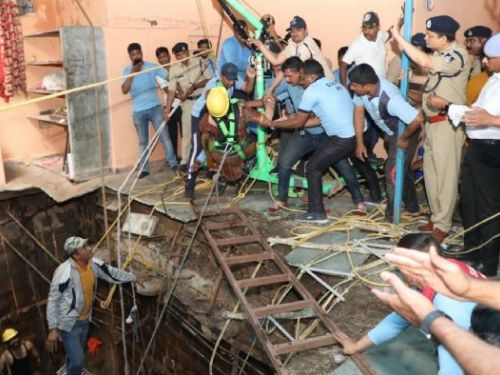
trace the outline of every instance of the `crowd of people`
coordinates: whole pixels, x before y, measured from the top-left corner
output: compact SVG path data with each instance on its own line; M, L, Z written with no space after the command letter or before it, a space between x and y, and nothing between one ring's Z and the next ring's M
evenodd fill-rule
M460 24L450 16L435 16L425 22L425 32L415 34L409 42L401 36L401 19L386 31L382 31L378 14L370 10L361 17L361 32L351 44L338 49L338 69L333 69L330 59L321 51L321 41L310 36L306 21L300 16L293 17L283 39L276 30L274 18L268 14L262 18L267 28L267 40L255 40L246 22L241 20L234 24L234 34L223 42L216 61L212 57L212 47L209 39L200 39L193 57L187 42L176 43L171 50L177 62L172 65L169 48L161 46L156 49L158 64L144 61L142 47L132 42L127 49L130 61L123 71L122 93L132 96L133 122L138 134L141 165L139 179L150 174L148 161L149 123L157 130L167 163L174 172L186 174L185 197L193 199L198 171L204 164L219 163L224 152L231 149L226 174L228 181L236 180L255 155L255 124L279 133L279 153L273 173L278 174L278 197L274 211L287 207L291 175L297 164L302 166L308 188L308 210L298 219L309 223L326 223L328 218L323 201L323 174L332 167L343 177L357 209L363 212L365 201L356 172L365 178L371 202L380 203L385 192L387 199L385 218L391 220L394 212L395 162L398 148L405 152L403 204L407 215L421 215L412 166L419 144L423 143L423 174L431 215L420 231L403 237L394 251L386 255L388 261L398 267L406 282L391 272L381 275L394 291L374 290L375 295L395 310L364 336L354 341L340 333L337 338L348 356L389 340L411 324L419 326L426 337L436 339L440 374L500 374L500 282L486 279L497 275L500 241L500 184L500 33L495 34L486 26L473 26L464 30L465 48L455 40ZM135 275L109 266L94 258L87 239L71 236L63 246L68 258L54 273L47 304L48 348L54 351L61 340L65 349L68 374L80 374L84 365L85 346L98 278L116 284L138 281ZM15 329L9 327L1 336L8 349L0 355L0 372L7 368L13 374L30 373L30 369L39 356L30 340L22 340ZM460 252L460 260L450 258L452 251L440 245L450 232L458 195L465 234L464 247ZM400 54L387 63L388 43L411 59L409 98L400 95ZM255 51L260 51L267 62L264 99L253 100L257 72L254 65ZM381 137L387 153L383 190L372 167L374 144ZM400 121L405 125L403 134L397 133ZM158 97L158 89L163 90L163 98Z
M181 169L187 172L186 197L193 198L197 171L205 158L200 133L207 129L217 135L216 145L237 144L237 134L228 130L250 128L253 124L279 131L279 153L274 171L278 174L278 195L275 210L287 208L290 180L295 165L303 166L308 186L308 210L298 220L314 223L326 223L328 219L323 202L322 175L332 167L344 178L357 210L364 210L364 198L355 172L360 172L366 182L371 202L381 203L384 190L387 198L385 217L389 222L394 215L395 162L398 148L405 153L403 200L405 214L412 216L421 216L414 178L414 161L420 145L423 150L423 174L431 215L427 223L418 228L420 232L401 238L398 248L386 258L400 268L406 284L394 274L384 273L383 278L395 289L395 293L373 291L379 298L396 310L359 340L353 341L342 335L338 338L348 355L389 340L411 324L416 324L429 337L436 338L439 374L491 374L499 372L500 314L496 296L500 283L485 279L497 275L500 243L500 104L500 34L483 25L469 27L464 31L465 47L455 40L461 25L448 15L430 17L423 26L426 31L416 34L408 41L401 36L402 19L385 31L381 30L379 15L371 10L363 15L360 34L351 44L338 49L338 69L333 70L329 58L321 51L321 41L310 36L306 21L298 15L291 20L285 37L281 38L275 29L275 19L269 15L262 17L268 29L269 40L254 40L245 21L238 21L234 26L234 34L223 43L215 69L207 56L184 61L170 71L164 120L168 120L174 97L182 102L182 132ZM242 108L250 108L256 73L252 59L255 51L260 51L272 68L266 79L266 93L259 105L265 107L265 112L248 117ZM440 246L450 231L458 199L465 233L464 247L456 255ZM386 152L384 189L380 185L371 164L374 146L378 139L382 138ZM411 60L408 98L403 97L399 90L402 52ZM178 61L189 57L186 43L178 43L173 49ZM386 61L389 48L396 52L392 61ZM124 72L133 71L137 63L131 54L133 65ZM403 134L398 133L398 123L405 124ZM442 255L461 259L443 259Z
M365 178L371 202L381 203L384 189L387 199L385 218L390 221L394 214L395 164L397 149L405 152L403 200L405 214L419 217L420 207L415 186L413 164L419 145L423 145L423 174L431 215L427 223L419 227L420 233L401 239L400 249L386 257L400 267L408 285L421 290L421 295L404 285L395 275L385 274L384 278L396 289L396 295L376 291L377 296L397 310L357 342L339 336L346 354L352 354L388 340L413 322L438 340L439 374L490 374L499 372L493 356L498 355L499 320L498 305L483 295L492 297L499 284L483 280L497 275L500 241L496 236L500 233L500 196L500 37L485 26L471 26L464 31L465 47L455 40L461 25L450 16L436 16L426 20L424 32L416 33L409 42L401 36L402 20L383 32L377 12L370 11L363 14L360 34L351 44L338 49L338 69L333 70L330 59L321 52L321 41L310 36L306 21L298 15L293 18L283 39L276 30L274 18L269 15L262 17L268 28L269 41L252 39L247 22L240 20L234 26L234 35L223 42L215 69L207 55L184 61L170 71L164 120L168 120L174 98L182 102L182 137L181 170L187 171L186 197L193 198L196 174L205 157L200 136L200 125L204 116L219 131L216 144L234 143L237 135L228 131L231 127L239 129L256 124L279 131L279 153L274 171L278 174L278 195L275 210L287 207L290 181L294 166L301 161L308 184L308 211L298 219L308 222L325 224L328 220L323 201L322 175L333 167L344 179L357 209L364 210L365 199L356 176L357 171ZM255 71L252 60L255 51L260 51L272 67L270 76L266 77L265 112L249 120L237 102L249 103L255 83ZM450 232L458 196L465 236L461 260L445 260L436 253L446 254L440 245ZM371 164L374 145L382 137L387 155L384 167L385 189L381 188ZM403 97L399 89L402 52L411 60L408 98ZM178 61L189 57L188 46L179 42L173 49ZM491 361L480 361L472 356L482 348ZM390 47L397 53L388 63L387 52ZM124 72L134 71L137 62L130 54L133 64ZM403 133L398 135L398 125L401 121L405 126ZM211 93L216 87L224 87L217 95ZM459 289L467 282L466 290ZM486 303L489 308L474 302Z

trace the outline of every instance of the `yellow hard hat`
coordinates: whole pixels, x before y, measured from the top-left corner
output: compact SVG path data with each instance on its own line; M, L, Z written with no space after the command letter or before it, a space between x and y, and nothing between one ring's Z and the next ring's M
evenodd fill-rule
M8 328L4 330L2 334L2 341L5 343L9 341L18 335L18 331L12 328Z
M211 89L207 97L206 104L209 114L214 117L219 118L225 115L228 111L230 102L229 97L225 88L223 87L216 87Z

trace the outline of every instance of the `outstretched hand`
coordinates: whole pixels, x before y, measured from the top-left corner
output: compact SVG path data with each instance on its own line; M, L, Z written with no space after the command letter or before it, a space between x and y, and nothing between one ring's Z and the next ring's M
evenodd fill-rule
M430 300L417 291L406 286L395 274L383 271L381 274L382 279L390 284L394 289L395 293L383 290L376 289L372 289L372 292L383 302L388 305L401 316L416 326L420 326L424 318L435 309Z
M387 260L415 278L423 285L427 285L438 292L453 299L462 300L466 299L467 292L470 290L471 277L464 273L457 264L453 263L438 255L435 247L432 245L428 253L401 248L397 248L392 252L385 255Z

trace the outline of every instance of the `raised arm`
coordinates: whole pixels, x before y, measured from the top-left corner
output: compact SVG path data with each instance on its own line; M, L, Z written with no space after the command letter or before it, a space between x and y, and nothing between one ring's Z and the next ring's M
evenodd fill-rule
M407 54L410 59L420 66L428 69L432 69L432 61L431 57L404 39L400 32L400 23L398 18L398 22L393 26L392 31L392 36L398 43L401 49Z

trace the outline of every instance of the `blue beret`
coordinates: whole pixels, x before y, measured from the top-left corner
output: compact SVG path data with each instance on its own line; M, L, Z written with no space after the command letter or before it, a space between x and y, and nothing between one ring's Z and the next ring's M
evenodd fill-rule
M417 33L411 37L411 44L425 49L426 47L425 34L423 33Z
M188 44L184 42L178 42L180 43L176 43L172 49L173 54L178 53L189 50L188 49Z
M467 38L478 37L483 38L487 38L491 37L493 31L489 28L484 26L475 26L468 29L464 32L464 36Z
M426 30L434 32L449 35L454 35L459 28L460 27L459 23L449 16L444 15L442 16L437 16L429 18L426 22Z
M488 40L484 46L484 53L487 57L491 58L500 57L500 33L497 33L489 39Z

